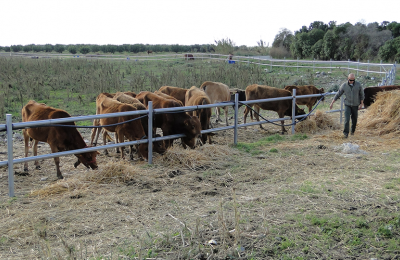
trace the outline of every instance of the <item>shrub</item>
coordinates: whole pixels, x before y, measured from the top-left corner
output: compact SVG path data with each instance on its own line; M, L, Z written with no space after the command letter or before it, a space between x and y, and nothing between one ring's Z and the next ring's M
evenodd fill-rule
M76 54L77 52L77 50L75 46L74 45L70 45L68 48L68 51L72 54Z
M87 46L82 46L79 51L81 52L79 53L86 54L90 52L90 48Z
M279 59L286 57L287 58L292 56L290 52L286 49L283 47L271 47L269 53L271 57Z

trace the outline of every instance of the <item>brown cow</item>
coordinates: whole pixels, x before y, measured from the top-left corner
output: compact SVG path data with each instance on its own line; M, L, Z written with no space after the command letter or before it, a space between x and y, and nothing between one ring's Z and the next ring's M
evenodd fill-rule
M117 92L113 98L113 99L117 100L122 103L129 104L133 105L137 110L146 110L146 106L139 101L138 99L133 97L126 94L125 93L127 92ZM154 141L153 144L154 151L160 154L162 154L166 151L164 143L164 141ZM144 129L146 134L148 133L148 118L144 116L141 120ZM132 156L132 145L131 147L131 158ZM160 137L160 135L155 135L155 137ZM116 135L116 140L117 138L117 133ZM117 148L117 153L119 152ZM166 94L160 93L164 95ZM136 93L135 96L136 98ZM174 97L169 97L172 98Z
M58 152L86 148L87 146L81 135L77 129L73 127L36 127L34 128L24 129L23 132L25 144L25 157L28 157L29 147L29 141L31 137L35 142L33 151L35 157L37 154L37 143L40 141L48 143L53 153ZM71 117L66 111L54 108L38 103L31 99L22 109L22 122ZM96 169L97 167L96 159L97 151L89 152L79 154L75 154L79 161L89 168ZM55 157L54 160L56 165L57 177L60 179L64 178L61 173L59 164L60 162L59 157ZM24 167L24 171L28 171L28 163L25 162ZM62 123L64 124L74 126L75 122ZM40 167L38 161L35 161L35 165L38 170ZM76 163L75 167L79 164L80 163Z
M246 87L246 101L252 100L273 98L284 97L289 97L293 95L287 90L280 89L268 86L254 84ZM283 118L285 116L292 116L292 100L288 99L289 100L284 100L278 101L249 104L251 108L254 104L256 113L255 114L256 120L259 121L259 117L258 114L260 108L266 110L270 110L274 111L278 113L279 118ZM301 109L296 105L295 111L295 115L304 115L305 113L303 109ZM246 107L244 114L244 124L246 124L247 115L250 111L249 107ZM284 127L284 120L281 121L282 127L282 135L286 131ZM261 124L259 128L264 129Z
M181 104L181 106L184 106L182 102L174 97L166 94L158 90L157 90L155 91L154 92L154 93L162 97L167 99L171 99Z
M388 91L400 89L400 85L389 85L391 86L372 87L370 87L364 88L364 96L365 94L364 102L364 106L365 108L369 107L372 103L374 103L376 96L377 93L383 91Z
M186 96L186 106L190 106L203 105L211 104L211 102L209 98L205 92L194 86L193 86L187 91ZM202 130L206 130L209 129L210 124L211 112L212 114L211 108L204 108L198 110L187 112L189 115L193 115L198 117L200 121ZM208 136L209 144L211 144L211 135L209 134L202 134L202 140L203 144L205 144L207 140L207 136Z
M177 99L182 102L183 106L185 106L185 97L187 90L187 89L180 88L176 87L168 86L163 86L158 90L163 93L171 96Z
M220 102L230 101L231 97L229 87L223 83L206 81L200 87L207 95L210 99L212 104ZM228 120L228 106L224 106L226 107L222 107L225 111L226 125L228 126L229 125ZM220 109L221 108L217 107L215 108L217 116L216 122L221 121L220 116Z
M319 94L323 94L325 89L321 88L319 89L312 85L306 85L304 86L287 86L283 89L290 91L293 95L293 89L296 89L296 96L306 95ZM317 102L320 98L321 97L312 97L308 98L296 98L296 104L299 105L305 105L308 107L309 113L311 112L312 108ZM321 99L324 100L324 99L325 98Z
M186 60L194 60L194 58L193 54L184 54L185 61Z
M119 138L115 141L123 144L125 136L129 141L141 140L140 139L146 138L146 134L140 120L136 120L115 126L114 124L120 123L134 119L139 117L139 115L131 115L127 116L123 116L108 118L101 118L99 123L101 124L106 131L112 132L116 132L118 137ZM137 111L137 110L133 105L121 103L118 101L107 97L102 99L99 105L99 114L116 113L120 112ZM139 144L138 154L147 160L148 158L148 147L147 143ZM124 147L121 147L121 158L124 159ZM106 144L106 139L103 135L103 143ZM106 148L105 150L105 154L109 154Z
M182 138L182 144L185 148L187 144L190 148L195 149L196 139L201 136L201 125L199 119L195 116L191 116L183 112L173 113L169 113L155 114L154 119L154 128L161 128L164 136L178 134L185 134L186 136ZM150 92L142 92L137 95L138 100L143 99L143 103L148 107L148 102L152 101L154 109L164 108L181 107L180 103L170 99L166 99L155 94ZM172 141L167 139L165 143L167 148L172 145Z

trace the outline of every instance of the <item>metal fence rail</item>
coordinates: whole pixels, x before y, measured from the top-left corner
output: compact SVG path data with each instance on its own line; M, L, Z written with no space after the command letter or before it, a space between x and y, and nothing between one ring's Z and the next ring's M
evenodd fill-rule
M13 165L17 163L22 163L36 160L45 159L100 150L125 146L136 144L149 143L149 149L148 163L152 164L152 142L185 137L185 134L179 134L153 138L152 134L153 118L154 114L183 111L181 112L197 109L230 106L234 106L234 125L210 129L201 131L202 134L213 132L230 130L234 128L234 144L237 144L238 137L238 128L291 119L287 117L243 124L238 124L238 117L239 103L238 94L235 94L235 102L228 102L206 105L180 107L161 109L153 109L152 102L149 102L148 110L144 110L136 111L84 116L46 120L12 123L12 114L6 114L6 124L0 124L0 131L7 131L7 137L8 161L0 161L0 166L8 166L8 178L9 196L14 197L14 174ZM48 154L15 159L13 156L13 130L45 126L55 126L62 123L104 118L132 115L140 115L143 114L148 114L148 135L146 139L115 144L106 145ZM239 102L243 104L249 104L287 100L292 99L294 104L297 98L319 97L336 94L335 92L320 94L297 96L294 89L293 96L287 97L245 101ZM293 124L295 118L304 117L304 115L300 116L295 116L295 111L293 108L292 115ZM342 106L340 110L330 111L333 112L342 112ZM294 124L292 127L292 135L294 132Z

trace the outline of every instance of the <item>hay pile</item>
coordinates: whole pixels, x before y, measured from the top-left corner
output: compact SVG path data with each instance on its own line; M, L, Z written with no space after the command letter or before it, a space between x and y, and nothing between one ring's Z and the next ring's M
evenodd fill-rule
M335 129L339 129L340 125L329 115L319 110L316 110L315 114L310 117L310 118L299 123L295 125L295 131L301 133L315 133L320 130Z
M362 129L369 130L371 133L371 130L379 135L384 135L392 133L396 135L400 133L400 90L393 90L395 91L379 92L377 95L375 101L360 118L359 123L359 127Z
M52 195L60 194L66 192L71 192L79 190L85 190L92 187L97 186L97 184L117 184L127 182L133 179L135 174L140 171L129 163L124 161L119 161L117 162L110 162L106 164L103 168L98 171L90 171L86 173L75 176L71 178L60 180L55 183L46 186L40 190L36 190L31 192L31 196L35 196L46 197Z
M166 167L186 167L192 170L195 170L202 166L213 167L218 166L218 163L224 162L228 156L239 153L236 150L226 145L214 145L206 144L202 146L195 149L182 149L180 146L176 145L168 149L164 155L156 159L156 164L161 164Z

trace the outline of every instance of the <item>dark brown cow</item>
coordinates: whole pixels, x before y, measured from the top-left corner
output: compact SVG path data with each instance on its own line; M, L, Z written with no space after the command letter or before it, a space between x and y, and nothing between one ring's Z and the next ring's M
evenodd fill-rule
M229 87L223 83L206 81L200 87L200 89L204 91L210 99L212 104L220 102L230 101L231 96L230 94ZM223 108L225 112L226 123L227 127L229 125L228 120L228 106L224 106L226 107L221 107ZM216 122L221 121L220 116L220 107L215 107L217 117Z
M108 118L101 118L99 124L107 131L112 132L116 132L118 139L115 141L123 144L125 136L129 141L141 140L139 139L146 138L146 134L140 120L136 120L115 126L114 123L115 124L120 123L134 119L140 117L137 115L131 115L127 116L124 116ZM99 114L115 113L133 111L138 111L134 106L129 104L125 104L113 99L107 97L103 98L99 104ZM148 145L145 143L139 145L138 154L147 160L148 158ZM121 147L121 158L124 159L124 147ZM103 135L103 143L106 144L106 139ZM105 154L109 154L106 148L105 150ZM114 126L109 126L110 125L114 125Z
M152 50L148 50L147 53L149 54L154 52Z
M377 93L383 91L388 91L400 89L400 85L389 85L391 86L372 87L368 87L364 89L364 96L365 94L364 103L364 107L366 108L370 106L375 101Z
M185 60L194 60L194 58L193 54L184 54Z
M287 86L283 89L290 91L293 95L293 89L296 89L296 96L307 95L317 94L321 94L324 93L324 89L322 88L319 89L312 85L307 85L303 86ZM312 108L320 98L321 97L312 97L308 98L300 98L296 99L296 104L299 105L306 105L309 111L309 113L311 112Z
M186 96L186 106L190 106L203 105L211 104L211 102L209 98L205 92L194 86L193 86L187 91ZM204 108L198 110L187 112L189 115L193 115L198 117L200 121L202 130L206 130L209 129L210 125L210 120L212 111L211 108ZM208 136L209 144L211 144L211 135L209 134L202 134L202 140L203 144L205 144L207 140L207 136Z
M284 97L289 97L293 95L287 90L280 89L268 86L254 84L246 87L246 101L252 100L273 98ZM255 110L257 113L255 113L256 120L259 121L258 111L261 109L274 111L278 113L279 118L283 118L285 116L292 116L292 99L278 101L250 104L249 107L255 106ZM295 111L295 115L304 115L305 113L303 109L301 109L296 105ZM246 122L247 115L250 111L250 108L246 107L244 114L244 125ZM286 131L284 127L284 120L281 121L282 127L282 135ZM260 128L264 129L261 124Z
M183 112L175 113L169 113L155 114L154 119L154 128L161 128L164 136L178 134L185 134L186 136L182 138L182 144L185 148L187 144L190 148L195 149L196 139L201 136L201 125L199 119L195 116L191 116ZM148 102L152 101L154 109L164 108L181 107L180 103L170 99L166 99L155 94L150 92L140 92L137 97L139 100L142 99L145 106L148 108ZM165 144L167 148L172 145L171 140L166 140Z
M182 102L183 106L185 106L185 97L187 89L180 88L176 87L168 86L163 86L158 90L161 92L168 95L173 97L177 99Z
M37 143L40 141L48 143L53 153L58 152L86 148L87 146L81 135L77 129L73 127L38 127L34 128L24 129L23 132L25 144L25 157L28 157L29 147L29 141L31 137L35 142L34 149L34 156L37 156ZM71 117L66 111L54 108L38 103L31 99L22 109L22 122ZM79 162L90 168L95 169L97 168L96 157L98 151L88 152L74 155L78 158ZM61 173L59 164L60 162L59 157L55 157L54 160L56 165L57 177L60 179L64 178ZM24 165L24 170L28 172L28 164L26 161ZM75 122L70 122L62 124L74 126ZM40 167L38 161L35 161L35 165L38 170ZM79 164L80 163L76 163L75 167Z

